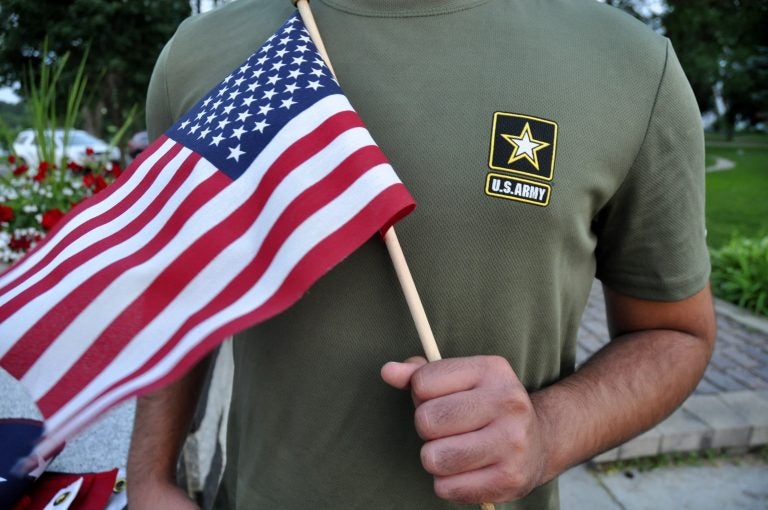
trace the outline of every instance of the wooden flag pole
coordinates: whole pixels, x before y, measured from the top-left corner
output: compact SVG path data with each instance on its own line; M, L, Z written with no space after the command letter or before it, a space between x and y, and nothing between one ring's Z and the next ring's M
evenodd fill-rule
M414 282L395 232L394 227L390 227L384 234L384 240L401 286L408 306L413 319L425 354L428 361L434 361L442 359L440 353ZM296 5L312 40L317 47L325 63L336 78L336 75L329 58L307 0L296 0Z
M414 322L427 360L432 361L440 360L441 356L431 328L401 247L395 232L394 227L390 227L384 234L384 240L401 286L408 306ZM332 66L307 0L293 0L310 35L325 63L335 77L335 72ZM491 503L481 503L479 506L481 510L495 510L495 506Z

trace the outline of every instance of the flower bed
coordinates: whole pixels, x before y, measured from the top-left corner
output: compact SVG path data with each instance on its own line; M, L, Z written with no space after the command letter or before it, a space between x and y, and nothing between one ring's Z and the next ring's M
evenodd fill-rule
M0 263L13 263L19 259L47 234L71 208L83 200L107 187L121 172L119 165L105 162L95 159L89 159L83 166L70 161L65 167L58 167L47 162L42 162L35 168L31 168L12 155L7 158L11 170L6 175L0 175Z

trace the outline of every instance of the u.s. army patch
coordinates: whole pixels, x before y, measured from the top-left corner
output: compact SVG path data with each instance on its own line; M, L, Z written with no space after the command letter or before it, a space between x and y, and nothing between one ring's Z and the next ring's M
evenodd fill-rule
M501 112L495 112L491 137L489 164L491 169L520 174L548 181L553 180L556 150L558 125L553 121L526 115Z
M549 204L551 188L548 184L539 183L507 175L490 172L487 174L486 181L485 193L490 196L512 200L536 205L545 207Z

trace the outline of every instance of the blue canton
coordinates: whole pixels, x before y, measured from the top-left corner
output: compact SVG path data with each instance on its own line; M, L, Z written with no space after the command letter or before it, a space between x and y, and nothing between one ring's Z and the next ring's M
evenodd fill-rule
M288 121L325 96L343 93L323 61L298 15L294 14L262 47L227 77L166 132L167 136L200 154L232 179L238 178L275 135Z

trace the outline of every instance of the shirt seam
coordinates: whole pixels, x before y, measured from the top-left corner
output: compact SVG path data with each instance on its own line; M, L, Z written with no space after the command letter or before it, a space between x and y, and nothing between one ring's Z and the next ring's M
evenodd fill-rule
M489 2L491 0L474 0L465 4L442 7L429 8L414 10L401 10L390 12L386 12L360 8L354 8L346 5L342 5L334 0L320 0L325 4L331 8L345 13L362 17L377 18L398 18L427 17L451 14L471 9Z
M650 295L658 296L652 299L662 301L683 299L702 289L708 283L711 270L708 264L687 275L680 275L676 277L667 277L661 280L633 275L619 275L613 272L606 273L598 271L595 277L607 286L617 291L631 296L643 298ZM657 297L661 295L665 297Z
M635 156L629 166L628 170L623 179L619 190L625 185L642 152L648 138L655 113L655 109L658 102L662 86L665 79L669 61L669 56L670 44L669 39L666 39L665 52L665 57L660 78L651 108L644 134Z

